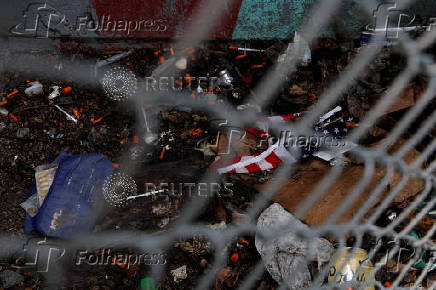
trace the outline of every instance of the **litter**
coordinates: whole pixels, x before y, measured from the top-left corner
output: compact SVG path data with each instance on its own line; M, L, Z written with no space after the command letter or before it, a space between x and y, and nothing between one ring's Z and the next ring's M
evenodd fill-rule
M19 121L19 120L14 114L10 113L9 112L9 117L16 123L20 122Z
M175 67L180 70L185 70L187 67L188 62L187 61L186 57L180 57L175 63Z
M233 88L233 84L234 78L233 78L228 70L223 70L219 72L219 77L217 83L218 86L224 89L231 89Z
M141 290L156 290L156 284L154 279L150 277L146 277L141 279L140 284Z
M147 116L144 107L141 107L142 115L144 119L144 126L146 131L145 133L144 140L146 144L151 144L155 143L158 139L158 135L157 134L152 132L150 129L148 122Z
M75 106L75 109L74 107L72 111L73 113L73 114L77 120L80 120L81 118L81 114L80 116L79 111Z
M417 260L417 262L412 266L415 268L421 270L425 269L432 255L427 252L424 247L421 247L419 253L420 251L420 256ZM409 235L419 241L420 237L416 231L411 231ZM413 257L417 255L418 251L417 247L412 247L412 252L411 257ZM434 263L429 267L428 272L432 271L436 269L436 263Z
M10 93L5 97L10 98L11 98L18 93L20 92L18 91L20 90L16 89Z
M0 107L0 114L4 116L8 116L9 112L6 108Z
M174 280L174 282L178 282L187 278L187 266L185 265L178 268L170 271L173 276Z
M245 48L234 46L229 46L229 49L234 50L236 50L246 52L264 52L264 50L249 48Z
M43 91L43 86L40 82L36 81L34 82L29 83L30 85L30 87L26 88L25 91L24 91L27 96L35 96L41 94Z
M62 89L63 96L64 95L66 95L72 91L72 87L70 86L68 86Z
M305 288L311 286L311 276L308 267L309 261L316 261L320 269L325 263L329 262L334 250L329 241L318 237L303 237L297 234L297 230L310 231L309 227L297 219L276 202L262 212L258 219L257 226L258 232L255 238L255 245L257 250L261 256L266 269L279 284L285 284L291 289ZM280 236L275 235L269 239L262 237L259 232L274 231L280 229Z
M362 283L367 282L367 277L370 277L371 271L373 268L372 262L368 259L368 255L366 251L362 249L358 248L341 248L335 253L331 259L332 263L329 267L328 282L341 284L341 286L347 286L347 283L352 282ZM376 288L371 284L364 289L373 290ZM375 281L374 277L371 281Z
M52 100L56 98L60 95L60 86L53 86L51 87L52 91L49 95L48 98L50 100Z
M39 207L38 195L36 194L34 194L27 199L27 200L20 204L20 205L26 212L28 214L33 218L38 213L40 205Z
M238 253L233 253L230 257L230 261L234 262L232 263L237 263L239 259L239 257Z
M47 236L62 238L70 238L78 234L86 233L90 233L99 214L96 205L103 198L101 189L104 179L111 174L113 169L112 163L103 156L99 154L75 155L74 154L62 152L50 166L57 166L57 170L52 183L44 199L41 198L42 203L36 216L26 215L25 228L25 232L28 233L36 230ZM37 184L33 185L28 194L29 197L37 193Z
M37 189L38 203L40 207L42 205L53 182L57 169L57 165L53 164L51 165L44 165L38 166L35 170L36 187Z
M78 122L78 120L69 114L59 106L58 105L54 105L57 109L66 115L68 121L69 120L70 120L76 123Z
M103 117L99 117L101 118L96 118L98 119L91 118L91 123L94 125L101 122L103 119Z
M311 55L311 51L309 46L307 42L303 39L299 33L295 32L294 39L293 43L289 44L285 53L280 55L278 59L278 63L284 63L289 61L295 56L298 60L298 64L302 65L303 66L307 66L311 61L312 56Z

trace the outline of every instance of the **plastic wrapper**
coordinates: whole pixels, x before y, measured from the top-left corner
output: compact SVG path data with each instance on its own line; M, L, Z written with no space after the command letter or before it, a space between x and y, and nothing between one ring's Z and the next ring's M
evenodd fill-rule
M351 282L364 283L370 277L371 271L373 268L372 262L368 260L368 255L366 251L362 249L358 248L347 248L340 248L332 257L329 272L328 278L328 282L331 283L345 284ZM363 289L371 290L375 289L373 285L369 285L369 286Z
M52 184L56 173L57 167L56 163L55 165L42 165L37 167L35 175L37 190L38 202L39 206L41 206L45 199L49 190Z
M280 284L286 284L291 289L299 289L311 286L311 275L308 266L309 261L317 261L319 269L324 264L328 262L334 250L330 242L325 239L317 237L305 238L298 234L296 230L302 230L309 231L309 227L296 218L277 203L275 203L263 211L258 220L257 227L259 232L267 230L273 231L280 230L280 235L274 236L267 239L257 234L255 240L255 245L257 250L260 254L265 267L271 275L271 277Z
M31 196L28 199L19 205L32 217L36 216L39 210L38 197L38 196L39 195L35 194Z

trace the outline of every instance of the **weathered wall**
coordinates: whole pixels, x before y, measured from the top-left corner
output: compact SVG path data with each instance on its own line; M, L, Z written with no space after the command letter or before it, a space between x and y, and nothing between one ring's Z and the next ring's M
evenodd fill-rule
M192 19L192 12L205 0L155 0L151 1L129 0L77 0L73 1L65 0L45 0L46 7L40 1L25 0L21 1L1 1L0 34L4 37L57 37L61 36L87 38L111 38L115 37L134 38L171 38L183 35L186 27ZM234 39L271 39L280 38L284 39L292 37L294 31L298 31L303 23L309 18L308 13L314 1L321 0L234 0L232 4L226 7L226 11L221 24L209 38ZM346 0L337 11L330 24L322 29L322 34L340 38L358 38L361 30L365 25L372 22L372 16L364 12L358 3L366 0ZM436 0L418 0L413 2L413 8L419 16L424 17L436 16ZM100 25L95 29L85 29L84 16ZM114 29L104 29L113 26L114 20L122 22ZM127 21L131 21L129 30L123 26ZM132 29L141 21L138 29ZM47 26L53 29L47 30Z

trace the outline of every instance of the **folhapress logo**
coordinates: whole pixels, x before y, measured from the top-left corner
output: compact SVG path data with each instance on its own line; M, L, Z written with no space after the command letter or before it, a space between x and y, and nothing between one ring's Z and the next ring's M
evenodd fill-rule
M28 5L26 10L23 13L23 22L20 23L11 28L10 32L15 35L21 36L48 37L55 33L62 35L68 34L69 29L68 26L68 21L65 15L56 9L45 3L33 3Z
M436 17L426 17L420 16L417 22L417 16L412 9L404 9L395 1L390 2L386 2L379 4L373 13L374 22L371 30L377 33L383 33L387 39L397 39L401 32L414 31L419 29L429 31L433 29L436 25Z

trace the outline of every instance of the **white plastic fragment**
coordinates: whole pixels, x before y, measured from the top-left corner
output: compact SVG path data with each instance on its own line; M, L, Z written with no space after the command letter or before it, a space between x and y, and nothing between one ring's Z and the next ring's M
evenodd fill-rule
M348 142L346 140L344 146L337 146L333 145L333 144L329 146L327 144L323 145L327 147L327 148L314 152L312 155L322 159L325 161L329 162L333 159L339 156L356 148L358 145L352 142Z
M217 231L222 231L226 229L227 227L227 225L225 221L221 221L220 223L213 224L206 226L212 230Z
M176 61L175 66L177 69L181 70L185 70L187 67L187 61L186 57L182 57Z
M275 203L263 211L258 220L257 226L258 232L255 238L255 245L257 250L260 254L266 269L279 284L285 284L291 289L307 288L311 286L311 275L307 264L311 261L317 261L319 267L330 260L333 253L334 249L330 242L324 239L312 236L309 238L297 234L298 230L306 233L310 233L310 228L284 209L280 204ZM271 232L270 238L262 237L259 233L266 233Z
M2 107L0 107L0 114L4 116L8 116L9 112L6 108Z
M36 167L35 172L36 185L39 205L40 206L41 206L45 199L46 195L47 195L52 184L57 170L57 165L43 165Z
M322 116L320 118L318 123L323 123L323 122L331 117L342 110L342 107L340 106L335 107L333 110L332 110L328 112Z
M67 119L72 121L76 123L78 122L76 118L69 114L59 106L58 105L54 105L57 109L66 115Z
M185 265L171 271L171 273L174 279L174 282L179 282L177 281L183 280L187 278L187 266Z
M260 49L246 48L238 47L237 49L238 51L249 52L263 52L265 51Z
M25 201L20 204L21 207L32 217L36 216L37 212L38 214L39 209L38 194L34 194L31 196Z
M298 64L303 66L307 66L311 61L311 52L310 48L308 44L299 33L295 32L294 39L294 41L288 45L287 49L285 53L280 55L278 59L279 64L280 63L284 63L291 60L294 56L296 56L298 60Z
M60 91L61 87L59 86L54 86L50 87L52 89L52 92L49 94L48 99L51 100L56 98L60 95Z
M141 111L144 119L144 125L146 132L144 138L145 143L148 144L152 144L156 142L158 138L157 134L151 131L149 126L147 116L144 107L141 107Z
M27 96L35 96L41 94L43 91L43 86L40 82L36 81L34 82L29 83L30 85L30 87L26 88L25 91L24 91Z
M233 88L233 82L234 80L232 76L228 70L224 70L219 72L219 76L217 84L220 86L222 86L228 88Z

